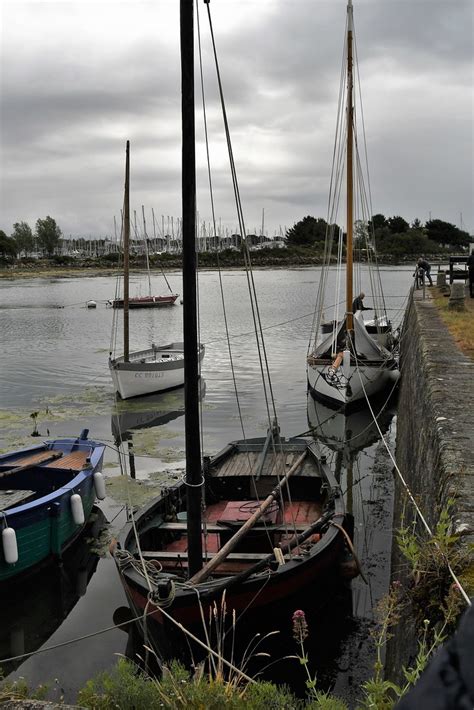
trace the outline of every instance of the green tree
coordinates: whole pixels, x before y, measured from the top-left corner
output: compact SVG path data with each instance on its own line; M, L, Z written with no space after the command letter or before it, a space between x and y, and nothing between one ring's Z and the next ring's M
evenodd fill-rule
M409 228L409 223L405 219L400 216L389 217L388 221L388 226L392 234L398 234L407 232Z
M373 215L369 223L369 232L374 232L379 229L381 229L387 226L387 220L383 214L378 213L378 214Z
M286 237L289 244L294 245L313 245L317 242L324 242L326 236L327 224L325 220L321 218L316 219L315 217L307 216L300 221L287 231Z
M467 246L470 241L469 234L452 224L439 219L428 220L426 224L427 235L429 239L440 244L455 246Z
M59 245L62 233L55 221L52 217L48 216L44 219L38 219L36 223L36 234L39 244L48 255L49 256L53 255L54 251Z
M15 240L7 236L3 230L0 230L0 258L4 261L10 261L15 258L17 253L17 249Z
M34 248L34 237L30 226L25 221L13 224L14 230L11 236L15 239L18 253L19 255L22 251L26 257L30 253Z

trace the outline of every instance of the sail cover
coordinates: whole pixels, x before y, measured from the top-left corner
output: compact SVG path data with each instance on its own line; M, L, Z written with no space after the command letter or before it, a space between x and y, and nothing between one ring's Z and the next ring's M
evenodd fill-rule
M375 341L367 331L361 311L357 311L354 315L354 335L356 356L365 360L376 361L388 359L391 357L389 352L382 346ZM313 354L315 358L322 359L331 359L334 355L333 348L334 336L331 332L315 349ZM343 320L339 326L336 339L336 352L342 351L345 347L345 323Z

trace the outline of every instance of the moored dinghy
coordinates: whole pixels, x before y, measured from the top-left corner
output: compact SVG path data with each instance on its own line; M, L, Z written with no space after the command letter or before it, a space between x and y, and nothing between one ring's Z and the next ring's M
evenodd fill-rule
M81 531L91 512L95 499L105 498L105 485L101 472L105 446L87 438L88 430L84 430L78 438L67 438L47 441L40 445L1 455L0 460L0 520L2 543L0 550L0 581L11 579L35 567L52 556L60 556Z
M349 0L347 8L347 35L344 55L348 66L340 93L341 101L334 153L335 159L329 204L325 250L325 260L318 291L313 324L307 355L307 371L308 389L314 397L341 409L362 404L370 397L396 382L399 373L391 324L387 317L381 281L377 263L370 218L370 191L367 185L369 171L362 169L365 155L359 153L359 147L363 142L364 132L357 136L356 100L358 95L353 86L358 75L354 70L354 29L352 0ZM375 318L369 323L364 322L361 304L363 278L369 280ZM337 226L338 210L343 189L344 161L346 178L346 224L345 231ZM354 269L354 258L361 245L368 272L363 274L361 268ZM335 284L329 295L327 286L329 277L335 277ZM325 322L325 311L331 311L332 321ZM331 266L336 253L338 265L335 270ZM344 312L339 312L339 302L344 303ZM355 238L356 206L357 210L357 239Z

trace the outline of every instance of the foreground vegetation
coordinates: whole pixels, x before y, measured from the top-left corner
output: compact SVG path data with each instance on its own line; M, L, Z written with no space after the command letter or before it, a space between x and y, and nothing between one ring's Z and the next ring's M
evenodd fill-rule
M465 604L457 584L453 582L449 567L455 572L469 595L474 594L474 578L468 557L458 545L458 538L451 533L451 500L441 512L432 539L426 539L426 534L419 534L412 524L403 520L395 538L409 574L404 575L404 582L394 581L378 608L378 623L373 631L376 656L372 678L365 682L351 704L361 710L392 710L396 704L417 682L436 650L454 631ZM296 610L292 617L294 646L281 662L303 666L306 676L306 697L298 699L288 687L250 678L237 668L224 674L225 664L210 658L191 673L175 661L166 668L160 680L150 676L129 660L122 657L114 668L89 681L78 694L77 703L82 707L94 710L130 710L164 708L171 710L217 710L223 707L238 710L349 710L345 701L318 688L318 680L311 670L311 661L305 650L306 639L313 630L309 628L303 611ZM409 615L418 630L418 647L409 666L402 668L402 681L396 682L385 677L383 660L385 649L402 617ZM4 682L0 690L0 704L7 700L28 697L45 698L49 690L43 686L31 693L23 680L16 683Z

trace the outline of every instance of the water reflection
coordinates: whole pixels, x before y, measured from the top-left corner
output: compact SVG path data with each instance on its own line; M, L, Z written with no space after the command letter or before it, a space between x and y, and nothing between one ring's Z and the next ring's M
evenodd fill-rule
M394 400L375 400L371 403L374 413L374 417L368 407L346 414L315 400L309 393L307 399L307 408L308 424L315 439L332 451L343 453L346 461L357 453L371 446L380 439L380 432L383 434L387 432L396 411L396 404Z
M388 589L390 570L390 550L393 498L392 464L381 436L392 443L396 409L396 397L375 399L371 403L377 423L368 408L345 414L316 401L308 394L307 407L308 424L314 437L327 457L328 461L341 485L345 498L347 512L352 514L354 523L354 546L364 574L352 581L353 623L351 632L338 663L339 667L351 669L346 673L340 671L334 687L335 692L352 706L362 684L372 673L373 646L370 637L370 630L374 623L376 606Z
M36 651L53 635L70 613L80 598L86 594L87 587L96 570L100 555L93 547L108 523L100 508L94 507L90 521L81 535L66 552L60 562L53 561L26 579L11 584L2 590L0 596L2 607L8 611L1 617L0 654L0 667L5 677L28 660L28 656L21 658L16 657ZM2 659L15 659L4 663Z
M184 386L170 392L153 394L126 400L116 400L111 418L111 426L112 434L116 442L125 441L132 438L134 430L151 428L164 425L177 418L184 415ZM199 398L201 401L205 394L206 386L205 381L201 377Z

